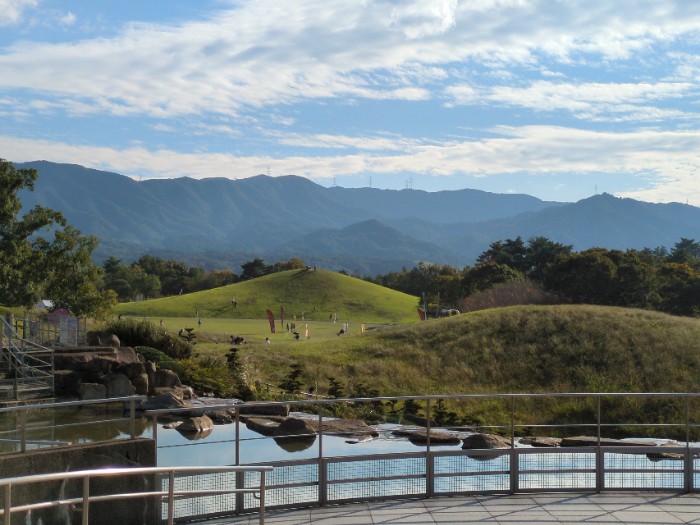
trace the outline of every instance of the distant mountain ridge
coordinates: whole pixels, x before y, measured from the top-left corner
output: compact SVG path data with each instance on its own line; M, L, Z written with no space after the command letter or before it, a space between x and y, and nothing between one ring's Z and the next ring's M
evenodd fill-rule
M492 242L508 238L542 236L582 249L594 246L620 249L665 246L670 247L682 237L700 239L700 208L682 204L654 204L600 194L575 203L546 202L527 195L497 194L475 190L439 191L326 188L298 176L269 177L263 175L237 180L220 177L198 180L187 178L138 181L119 174L90 169L76 165L39 161L16 165L39 171L35 191L20 194L25 210L39 204L61 211L73 226L102 240L95 256L99 261L110 255L129 261L145 253L179 259L208 268L228 266L236 271L242 262L258 256L272 262L294 256L322 266L363 274L383 273L414 265L420 260L457 266L471 264Z

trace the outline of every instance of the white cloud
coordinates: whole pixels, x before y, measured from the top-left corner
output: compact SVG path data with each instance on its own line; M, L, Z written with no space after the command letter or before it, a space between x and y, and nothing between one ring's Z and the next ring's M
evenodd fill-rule
M74 24L76 22L77 18L75 14L69 11L69 12L59 18L59 22L63 25L69 26Z
M431 95L420 83L444 77L444 66L469 60L493 68L512 63L533 64L545 56L564 64L587 54L607 60L625 58L659 43L667 43L684 34L695 34L700 26L700 3L683 1L627 0L554 3L544 2L486 0L461 3L445 0L404 2L340 0L331 3L317 0L280 3L270 0L241 3L213 15L211 19L174 26L131 24L116 37L58 44L17 44L0 56L0 87L56 94L63 100L69 98L121 115L147 113L161 118L205 111L226 113L307 99L350 97L377 99L425 100ZM16 11L34 3L2 0ZM405 75L412 70L428 74L421 79ZM376 78L393 80L391 88Z
M38 4L39 0L0 0L0 26L7 25L16 24L21 21L24 11L34 7Z
M499 127L500 136L481 140L436 144L416 144L409 141L409 149L390 150L401 140L387 141L337 136L319 136L309 138L317 145L364 148L364 153L317 157L293 156L278 158L267 156L239 156L221 153L181 153L170 150L149 150L144 147L121 149L73 145L0 136L0 156L15 161L24 161L44 158L59 162L73 162L77 159L91 159L83 163L91 167L119 172L127 175L157 178L184 176L203 178L215 173L232 178L243 178L266 172L268 168L276 175L296 174L317 180L347 175L403 173L437 176L456 176L462 174L485 177L502 174L566 174L570 177L582 177L588 174L642 174L651 179L651 185L626 195L657 202L680 201L700 205L700 186L697 182L697 174L700 167L700 153L688 154L700 151L700 131L676 132L642 131L626 133L601 132L550 126L527 126L515 128ZM372 145L382 149L372 154Z
M682 111L662 110L647 106L650 103L683 97L695 91L694 85L688 82L626 83L583 83L536 81L525 87L499 86L482 88L478 90L466 85L451 86L445 91L457 105L492 103L523 107L537 111L552 111L563 110L571 112L581 118L602 121L662 120L672 118L689 118Z

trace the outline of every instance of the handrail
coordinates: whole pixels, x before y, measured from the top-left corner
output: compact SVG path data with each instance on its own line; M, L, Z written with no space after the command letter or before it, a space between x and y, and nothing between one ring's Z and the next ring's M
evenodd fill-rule
M40 441L27 439L26 435L28 430L34 431L49 428L61 428L75 425L71 424L61 425L54 425L51 427L27 427L26 420L26 411L62 408L79 407L93 405L100 405L116 403L121 403L128 404L128 420L130 424L130 436L132 439L136 437L136 414L137 403L147 400L147 396L137 395L128 396L102 399L82 400L44 403L39 404L17 405L5 407L0 407L0 416L9 413L19 413L19 418L18 425L15 431L19 435L19 439L10 440L6 438L2 441L18 443L20 446L20 452L26 452L28 444L43 444L52 445L52 441ZM88 425L96 422L86 422L81 424ZM1 435L8 432L0 432ZM121 420L127 420L126 417Z
M89 524L90 503L95 502L139 498L163 498L168 507L167 525L172 525L174 521L174 500L191 497L199 497L207 495L238 494L259 494L259 523L263 525L265 516L265 473L274 470L269 466L248 465L246 466L197 467L149 467L127 468L111 468L31 475L0 480L0 488L4 493L4 509L0 509L0 515L4 520L4 525L11 525L12 513L70 505L82 505L82 524ZM94 496L90 494L89 484L90 478L103 477L119 477L145 474L167 474L169 481L168 491L155 490L132 493L122 493ZM239 473L254 472L260 473L260 484L256 487L207 490L175 490L173 484L176 474L192 475L230 472ZM13 486L54 481L62 481L68 479L82 479L82 496L75 498L65 498L15 506L12 505L12 490Z

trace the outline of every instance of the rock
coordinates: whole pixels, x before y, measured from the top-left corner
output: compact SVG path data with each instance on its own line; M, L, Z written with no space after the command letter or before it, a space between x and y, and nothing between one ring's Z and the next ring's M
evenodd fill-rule
M135 377L129 379L137 395L148 395L149 391L149 385L148 376L145 372Z
M247 403L240 407L240 414L245 415L249 414L256 415L284 416L285 417L289 416L289 405L285 404L255 403Z
M79 389L79 395L81 400L103 399L107 397L107 389L105 385L96 383L81 383Z
M116 349L116 357L119 363L121 364L142 363L142 356L139 355L134 348L130 347L121 347L121 346Z
M182 385L178 376L176 373L168 369L157 369L154 374L154 381L153 388L161 388L163 387L168 388L177 387L181 387Z
M214 426L213 420L205 415L200 416L196 416L185 419L177 428L180 432L191 432L200 433L212 430Z
M598 438L593 436L577 436L575 437L567 437L562 439L561 444L562 447L589 447L598 445ZM623 440L608 438L600 438L600 446L656 446L656 443L649 441L637 441Z
M146 374L146 370L143 364L139 362L131 363L122 364L115 369L114 372L120 373L124 375L131 380L141 375L142 374Z
M276 416L271 416L267 418L247 417L245 419L246 425L249 429L266 436L270 436L275 435L278 428L284 419L271 419Z
M526 438L521 438L520 443L533 446L534 447L557 447L561 445L562 438L548 437L530 437Z
M373 428L368 425L364 421L356 419L346 419L328 420L324 419L322 422L322 427L324 434L334 435L348 437L358 437L363 436L378 437L379 433ZM311 427L318 431L318 420L311 420Z
M430 441L431 445L457 445L461 443L461 437L443 430L436 430L430 429ZM410 442L417 445L423 445L427 444L428 432L424 429L407 432L407 436Z
M197 439L201 439L213 433L214 425L211 419L207 415L197 416L186 419L179 425L176 428L182 435L191 440Z
M231 424L235 422L235 412L231 410L223 409L219 409L217 410L208 410L204 413L210 418L211 418L215 425Z
M112 398L129 396L135 394L135 389L129 380L125 375L116 373L109 373L104 378L103 382L106 388L107 397Z
M58 396L73 396L79 394L81 382L81 376L79 372L72 370L56 370L54 373L54 384L55 394Z
M462 449L497 449L510 448L511 446L511 440L497 435L490 434L478 433L464 438L463 441Z
M175 392L171 390L151 397L143 404L143 410L156 410L172 408L179 408L192 406L191 404L183 400L182 397Z
M88 360L83 369L87 374L95 380L99 379L113 371L118 366L118 362L115 358L97 355L96 354L93 358Z
M274 435L281 436L291 436L315 434L316 430L311 420L304 419L300 418L290 417L284 420L277 428Z
M90 346L104 346L116 348L120 347L121 345L119 338L115 335L111 333L103 331L88 331L86 334L86 344Z
M193 389L189 386L182 386L180 389L182 393L184 399L189 399L191 400L196 398L197 397Z

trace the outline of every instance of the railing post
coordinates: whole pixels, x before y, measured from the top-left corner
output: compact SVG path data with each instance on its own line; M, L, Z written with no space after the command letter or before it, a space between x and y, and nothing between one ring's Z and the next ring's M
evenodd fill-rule
M22 409L19 414L20 446L20 450L22 453L26 452L26 410Z
M318 419L319 454L318 461L319 498L319 505L322 506L326 504L327 500L327 466L323 452L323 423L321 410L319 410Z
M510 437L511 443L509 455L510 475L510 494L515 494L519 489L519 471L518 456L515 451L515 396L510 396L511 405L510 410L511 414L510 429Z
M168 525L173 525L174 521L174 486L175 474L173 470L170 470L168 474L168 484L169 482L168 491L168 506L167 521Z
M130 400L130 439L134 440L136 436L135 423L135 399L133 398L131 399Z
M685 398L685 408L686 448L684 462L684 472L685 476L684 481L684 488L686 493L690 493L693 488L693 458L690 449L690 396L686 395Z
M598 493L602 492L604 485L604 455L601 446L601 425L602 419L601 410L601 397L599 393L595 397L597 404L597 433L596 456L595 464L596 472L596 492Z
M265 485L266 475L263 469L260 473L260 493L259 491L260 496L259 520L259 525L264 525L265 519Z
M152 418L152 437L154 441L155 455L155 464L158 465L158 436L157 415L153 413Z
M426 497L429 498L433 497L434 493L434 481L433 458L431 452L431 399L428 397L426 404L426 463L425 467L426 471Z
M12 486L10 483L5 486L4 503L4 508L3 521L4 525L11 525L11 510L12 506L11 502Z
M90 480L90 476L83 477L83 490L82 513L82 525L89 525L89 512L90 490L89 486Z
M235 429L234 458L236 467L240 465L240 408L236 406L235 409ZM235 513L240 514L245 508L245 495L242 493L235 493ZM235 472L235 486L238 490L245 488L245 472Z

